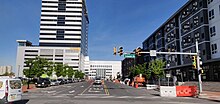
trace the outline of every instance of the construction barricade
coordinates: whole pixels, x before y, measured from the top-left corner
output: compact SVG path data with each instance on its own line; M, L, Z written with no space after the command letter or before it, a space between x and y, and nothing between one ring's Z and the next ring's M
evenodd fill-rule
M195 86L176 86L176 93L177 97L192 97L197 95L197 87Z
M160 86L160 96L165 97L176 97L176 87L174 86Z

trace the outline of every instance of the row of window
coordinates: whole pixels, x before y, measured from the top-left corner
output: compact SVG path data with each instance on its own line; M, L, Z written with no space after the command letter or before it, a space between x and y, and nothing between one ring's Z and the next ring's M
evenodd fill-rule
M83 22L80 20L65 20L53 19L41 19L41 21L57 21L70 22Z
M83 16L77 15L52 15L42 14L41 17L56 17L60 16L69 17L76 17L77 19L77 17L81 18Z
M40 33L40 35L58 35L55 33ZM65 36L81 36L81 34L65 34Z
M198 8L203 6L203 1L200 1L199 3L196 1L193 3L184 10L183 11L181 15L182 22L185 18L186 19L187 16L188 18L190 14L195 13L198 9Z
M183 24L182 25L182 31L181 29L182 34L184 34L195 28L199 26L199 20L201 24L202 23L204 22L204 18L202 17L199 18L199 16L195 16L197 17L194 17L192 21L194 21L192 23L189 21L191 20L189 20Z
M45 6L43 4L42 8L58 8L58 6L47 6L49 5ZM66 8L83 8L80 6L66 6Z
M75 41L73 40L79 41L82 39L69 38L64 38L64 36L61 36L57 35L56 38L40 38L40 40L71 40Z
M80 47L80 43L48 43L40 42L40 46L45 46L58 47Z
M57 24L40 24L40 26L77 26L81 27L82 25L71 24L59 23Z
M113 67L110 65L90 65L90 67Z
M42 1L42 3L53 3L66 4L82 4L82 2L72 2L60 1Z
M67 13L82 13L82 11L66 11L66 9L64 7L63 9L53 10L43 10L40 12L57 12L60 13L58 12Z

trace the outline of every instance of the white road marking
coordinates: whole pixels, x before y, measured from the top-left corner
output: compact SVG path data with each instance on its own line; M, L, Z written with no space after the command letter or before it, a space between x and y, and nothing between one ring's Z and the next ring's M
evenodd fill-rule
M90 92L101 92L99 91L92 91L92 88L91 88L87 91Z
M74 90L70 91L68 92L70 93L74 93L76 91Z

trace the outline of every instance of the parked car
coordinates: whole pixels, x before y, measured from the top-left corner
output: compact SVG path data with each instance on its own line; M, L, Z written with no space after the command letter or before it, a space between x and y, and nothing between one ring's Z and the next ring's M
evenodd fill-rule
M68 78L68 83L73 83L73 79L72 78Z
M36 87L49 87L51 83L49 78L40 78L35 84Z
M2 104L7 103L5 104L21 100L22 98L22 84L20 79L8 78L2 78L1 76L0 81L0 98L2 101L0 103L4 103Z
M68 80L66 79L64 79L64 84L68 84Z
M52 79L51 82L52 83L49 85L54 86L60 85L59 84L58 80L54 79Z
M58 80L57 78L59 85L65 84L64 79L60 78Z

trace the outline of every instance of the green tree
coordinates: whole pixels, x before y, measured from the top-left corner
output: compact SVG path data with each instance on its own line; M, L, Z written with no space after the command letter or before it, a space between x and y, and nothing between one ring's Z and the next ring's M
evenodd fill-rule
M0 76L9 76L9 74L10 73L6 72L5 73Z
M75 72L72 68L73 67L68 66L68 71L67 72L68 78L72 78Z
M59 77L63 75L63 70L64 68L63 64L56 64L55 63L54 70L56 73L57 77Z
M83 79L85 74L83 73L81 72L83 71L77 71L79 70L75 71L75 78L78 78Z
M130 73L131 71L130 75L133 77L135 77L135 76L140 74L145 75L146 75L146 63L142 64L139 64L135 66L130 68Z
M46 73L47 69L47 66L48 60L45 59L38 56L39 57L37 57L34 59L30 59L25 62L27 67L28 67L30 68L26 69L23 70L24 74L25 75L30 78L36 77L40 77L42 74L46 74L47 72Z
M147 71L148 76L151 76L157 79L158 79L159 83L159 87L160 85L160 78L164 76L164 70L163 69L165 65L165 62L164 61L160 59L155 59L157 60L152 60L149 64L149 69Z
M52 62L50 61L46 63L47 68L46 73L48 76L52 76L52 72L53 74L55 64Z

